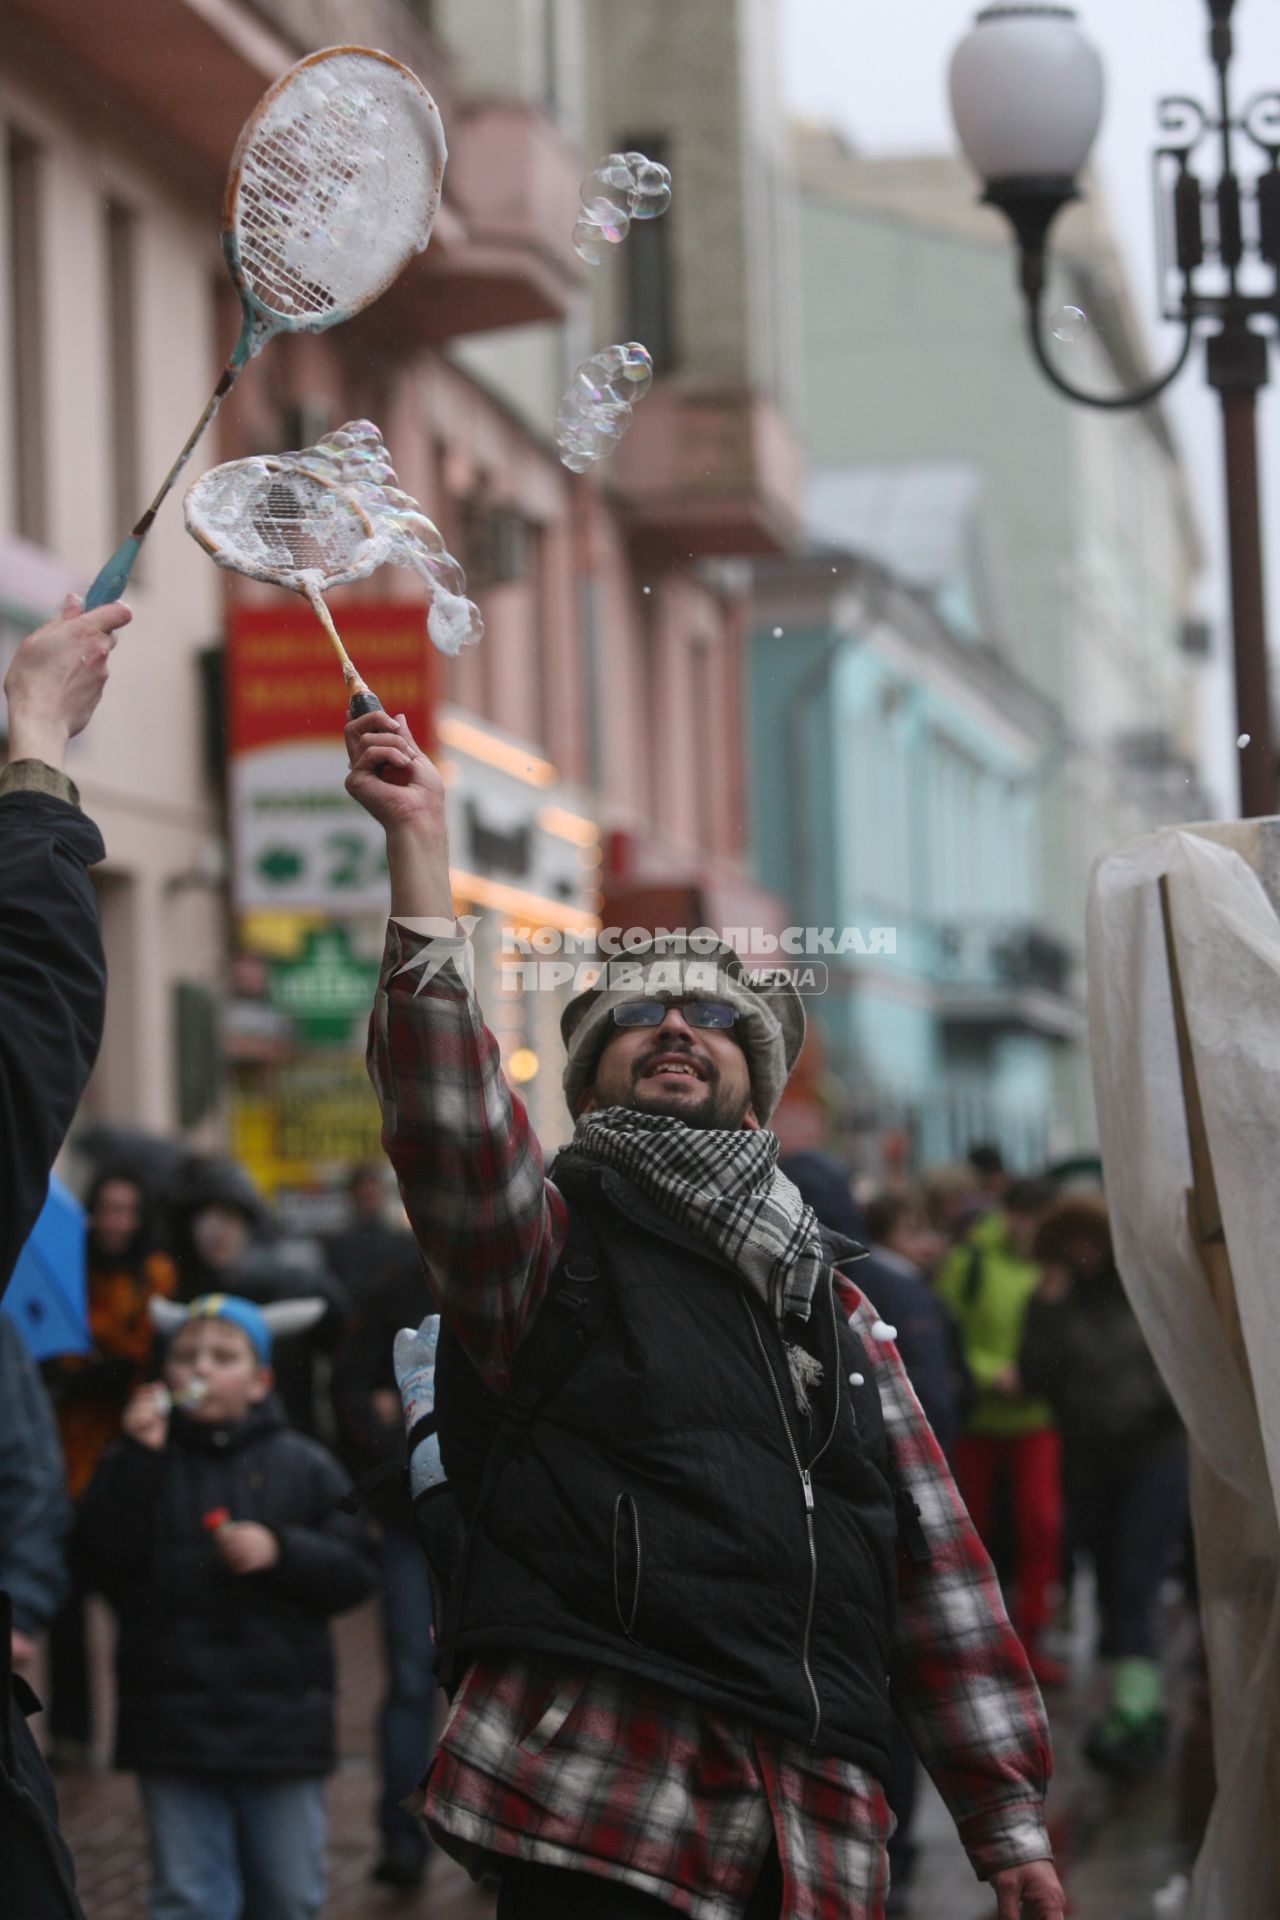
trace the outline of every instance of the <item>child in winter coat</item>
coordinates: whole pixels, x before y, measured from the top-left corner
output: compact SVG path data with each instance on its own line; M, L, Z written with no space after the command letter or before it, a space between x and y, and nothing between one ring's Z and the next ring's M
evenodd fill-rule
M264 1310L232 1295L209 1295L183 1308L159 1302L155 1318L177 1324L164 1363L164 1385L140 1388L125 1411L122 1440L104 1459L82 1502L80 1533L89 1566L119 1611L117 1766L138 1771L149 1832L153 1876L149 1920L304 1920L316 1920L324 1903L324 1775L334 1766L334 1662L328 1620L365 1597L375 1581L360 1522L334 1512L349 1483L323 1447L289 1429L272 1393L271 1315L296 1317L302 1302Z

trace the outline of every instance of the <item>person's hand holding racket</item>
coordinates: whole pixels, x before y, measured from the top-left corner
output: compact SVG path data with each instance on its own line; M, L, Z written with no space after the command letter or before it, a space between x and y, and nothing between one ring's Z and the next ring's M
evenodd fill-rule
M132 619L131 610L122 602L111 602L89 613L82 613L79 600L69 594L58 614L19 645L3 683L9 706L9 753L11 760L36 759L53 768L62 768L67 741L87 727L107 684L109 655L116 643L115 633Z
M387 851L391 880L391 911L393 915L453 918L454 912L449 874L444 784L434 763L415 743L404 716L373 711L347 723L344 736L351 769L345 783L347 791L383 826L387 836ZM384 769L392 770L397 778L389 779Z
M345 788L386 830L416 822L430 824L443 823L445 786L434 764L415 742L404 717L377 710L348 722L344 734L350 768ZM400 777L394 783L381 771L387 766Z

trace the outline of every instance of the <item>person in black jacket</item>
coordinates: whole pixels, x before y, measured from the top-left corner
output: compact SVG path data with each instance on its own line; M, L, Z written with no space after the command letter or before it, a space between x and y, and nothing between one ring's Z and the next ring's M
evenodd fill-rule
M82 1503L79 1532L88 1564L119 1613L117 1766L138 1771L152 1848L151 1920L314 1920L324 1902L324 1776L334 1766L334 1661L328 1619L366 1597L375 1575L359 1522L334 1510L350 1484L325 1449L288 1428L273 1397L268 1316L247 1301L220 1293L192 1303L167 1349L162 1390L140 1388L125 1415L124 1438L102 1463Z
M1166 1717L1160 1655L1160 1588L1179 1558L1188 1520L1188 1472L1186 1438L1177 1411L1156 1366L1116 1268L1106 1203L1099 1194L1068 1193L1044 1216L1032 1252L1043 1265L1042 1281L1027 1310L1018 1365L1028 1390L1048 1397L1062 1432L1064 1486L1073 1539L1094 1561L1102 1658L1112 1663L1110 1708L1085 1734L1084 1755L1103 1772L1133 1777L1156 1765L1165 1747Z
M424 1824L403 1809L402 1801L425 1774L431 1758L435 1698L433 1612L430 1576L399 1476L387 1472L392 1499L378 1500L370 1488L370 1507L381 1523L382 1574L381 1593L387 1685L379 1716L381 1787L377 1817L383 1846L372 1874L376 1881L408 1891L421 1883L430 1847ZM342 1457L357 1479L404 1463L407 1457L402 1406L393 1363L394 1337L404 1327L415 1327L424 1315L424 1281L415 1242L403 1233L381 1273L379 1285L368 1287L351 1321L335 1366L333 1391Z
M86 727L104 691L115 632L133 617L121 602L84 614L70 596L60 614L19 646L5 680L9 714L9 763L0 776L0 1295L46 1198L50 1172L96 1058L104 1020L106 977L96 902L87 869L105 856L100 833L80 810L78 791L62 770L67 742ZM40 1705L24 1678L11 1672L11 1602L0 1590L0 1739L0 1855L8 1910L38 1920L79 1920L72 1861L59 1832L55 1792L25 1721Z
M945 1453L950 1457L965 1400L968 1375L954 1321L926 1284L923 1271L905 1249L927 1230L908 1197L889 1194L872 1199L864 1209L855 1201L846 1171L831 1153L808 1149L786 1157L779 1164L826 1227L855 1242L872 1241L872 1250L853 1268L858 1283L896 1334L896 1344L913 1389ZM905 1911L917 1850L912 1831L918 1795L919 1769L915 1754L901 1723L895 1720L886 1795L897 1825L888 1845L892 1881L885 1915Z

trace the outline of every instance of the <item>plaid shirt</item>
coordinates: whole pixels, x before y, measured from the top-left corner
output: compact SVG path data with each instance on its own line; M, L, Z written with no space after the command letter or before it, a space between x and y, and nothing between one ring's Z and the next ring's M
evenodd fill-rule
M424 1813L443 1846L477 1873L510 1856L604 1874L637 1887L698 1920L740 1920L772 1840L778 1844L785 1884L783 1920L879 1920L888 1877L883 1848L891 1824L881 1785L853 1764L705 1710L617 1671L515 1654L476 1658L460 1684L428 1783ZM565 1238L566 1204L545 1171L524 1107L502 1078L497 1045L450 962L415 995L416 973L392 974L422 946L422 936L392 922L370 1031L369 1068L383 1110L384 1136L438 1307L489 1387L503 1392L524 1332L544 1295ZM1051 1855L1042 1813L1050 1762L1044 1710L994 1576L892 1344L872 1337L875 1308L841 1275L838 1294L876 1369L889 1445L901 1483L917 1500L932 1557L920 1567L900 1553L900 1599L891 1665L893 1704L950 1810L978 1875Z

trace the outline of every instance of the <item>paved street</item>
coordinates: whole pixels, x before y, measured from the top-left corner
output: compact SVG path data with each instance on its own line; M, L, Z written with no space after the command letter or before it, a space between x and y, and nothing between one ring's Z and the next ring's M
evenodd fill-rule
M1052 1827L1071 1901L1070 1912L1080 1920L1151 1920L1151 1894L1166 1883L1174 1869L1168 1780L1162 1776L1134 1789L1116 1789L1098 1780L1078 1759L1079 1731L1095 1707L1100 1683L1078 1646L1074 1685L1054 1701L1057 1770L1051 1805ZM406 1899L370 1885L368 1874L374 1858L371 1727L381 1685L374 1612L368 1607L340 1624L342 1765L330 1784L330 1894L325 1920L483 1920L493 1912L492 1896L475 1888L452 1862L437 1857L421 1895ZM87 1920L142 1920L145 1912L145 1858L133 1780L104 1771L60 1776L64 1823L76 1855ZM971 1874L940 1801L929 1790L920 1818L921 1860L910 1913L919 1920L992 1920L995 1905Z

